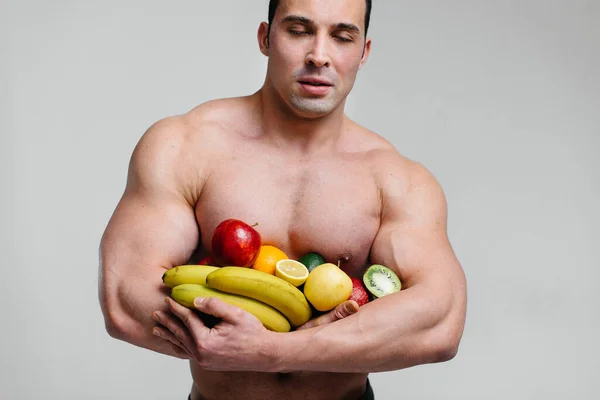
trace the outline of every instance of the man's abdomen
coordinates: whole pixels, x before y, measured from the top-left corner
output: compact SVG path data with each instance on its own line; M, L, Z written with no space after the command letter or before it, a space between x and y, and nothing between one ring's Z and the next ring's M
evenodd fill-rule
M358 400L365 393L367 374L347 374L312 372L302 372L281 374L275 373L235 372L224 372L204 371L192 362L192 374L194 381L191 400L294 400L298 399L325 400Z

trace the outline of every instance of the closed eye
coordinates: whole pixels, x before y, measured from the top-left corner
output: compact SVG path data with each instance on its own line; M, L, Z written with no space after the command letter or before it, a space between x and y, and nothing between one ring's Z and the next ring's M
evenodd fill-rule
M346 43L349 43L353 41L354 40L346 37L340 36L336 36L336 39Z
M310 32L294 30L289 30L289 34L290 33L294 35L301 36L310 34L308 33Z

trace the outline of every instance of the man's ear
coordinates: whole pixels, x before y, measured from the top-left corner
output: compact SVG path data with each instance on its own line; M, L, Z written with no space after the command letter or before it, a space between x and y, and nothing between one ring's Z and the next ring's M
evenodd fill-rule
M264 55L268 57L269 53L269 24L263 21L258 28L257 37L260 51Z
M366 62L370 54L371 48L371 40L370 38L366 38L365 45L363 52L363 54L359 65L359 69L363 67L363 66Z

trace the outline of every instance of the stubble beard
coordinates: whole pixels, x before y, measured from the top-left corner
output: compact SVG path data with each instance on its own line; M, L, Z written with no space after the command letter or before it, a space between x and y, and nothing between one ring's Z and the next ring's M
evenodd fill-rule
M300 96L296 93L292 93L290 100L292 107L298 111L302 114L304 114L316 116L320 116L328 114L333 111L336 107L336 102L334 98L309 98Z

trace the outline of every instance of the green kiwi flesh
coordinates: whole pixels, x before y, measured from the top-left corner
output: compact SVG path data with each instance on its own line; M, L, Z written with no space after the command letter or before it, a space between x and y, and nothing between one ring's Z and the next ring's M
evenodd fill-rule
M400 291L402 286L398 276L389 268L379 264L374 264L367 269L363 275L363 281L367 289L376 299L396 292Z

